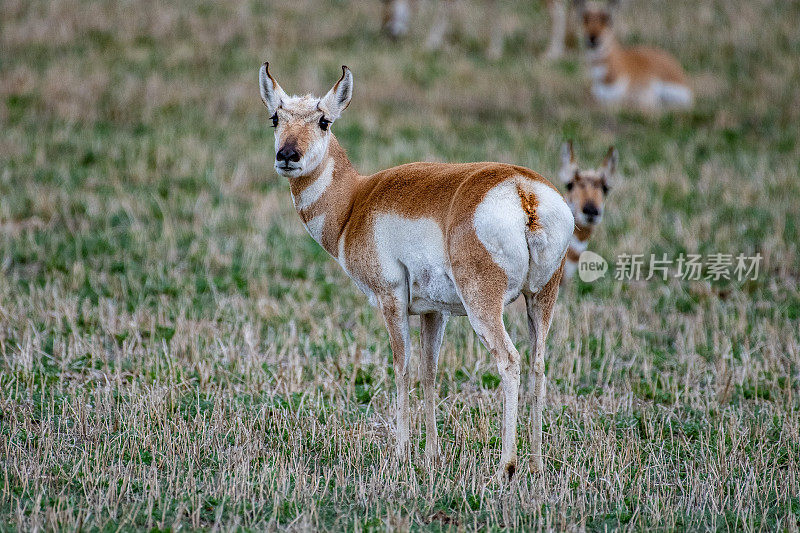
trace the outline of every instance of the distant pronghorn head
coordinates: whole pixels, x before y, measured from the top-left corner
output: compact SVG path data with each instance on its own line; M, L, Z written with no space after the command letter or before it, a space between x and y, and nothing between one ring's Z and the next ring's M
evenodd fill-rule
M589 2L578 2L581 14L582 24L587 46L590 50L602 50L613 37L611 26L612 20L612 10L617 2L607 2L591 1Z
M565 198L573 213L577 226L590 227L599 223L603 215L605 197L616 174L618 155L615 147L611 146L600 167L596 169L581 170L578 165L573 150L572 142L568 141L562 145L561 154L561 168L559 172L559 177L566 186L567 190Z
M353 75L347 66L342 67L343 73L340 79L322 99L310 95L289 97L269 73L269 64L265 62L261 67L259 75L261 97L268 110L275 132L275 148L276 154L274 166L278 173L290 179L310 174L322 161L327 151L331 133L330 127L346 108L351 100L353 87Z

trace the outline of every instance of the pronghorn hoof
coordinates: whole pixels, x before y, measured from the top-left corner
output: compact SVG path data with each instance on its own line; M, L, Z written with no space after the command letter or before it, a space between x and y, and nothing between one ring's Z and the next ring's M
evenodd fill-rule
M515 459L504 464L498 471L496 475L496 480L502 485L511 482L514 478L517 472L517 463L516 459Z
M396 454L398 459L402 462L406 462L410 461L411 455L411 449L409 443L402 443L397 445L396 450Z
M432 470L436 470L440 469L443 465L443 458L439 452L429 453L426 450L425 459L425 465L427 469Z

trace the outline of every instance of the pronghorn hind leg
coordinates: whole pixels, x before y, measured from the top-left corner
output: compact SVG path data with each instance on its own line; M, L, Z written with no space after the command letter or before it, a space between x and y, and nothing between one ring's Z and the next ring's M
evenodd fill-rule
M534 376L532 409L533 425L533 436L531 470L543 473L544 469L542 454L542 416L545 394L544 354L546 339L552 319L552 312L557 296L564 269L564 260L560 266L545 286L536 294L525 292L529 332L534 356L533 364Z
M498 267L496 273L488 271L476 274L475 270L459 273L454 266L454 274L471 325L485 347L490 351L496 364L500 375L503 394L502 445L499 476L507 480L512 478L517 468L517 423L520 377L520 357L504 326L503 319L503 299L506 286L506 277Z
M503 323L502 312L502 301L498 311L485 314L467 309L470 323L482 342L493 356L500 375L504 399L503 406L502 433L502 446L500 464L500 476L508 480L512 478L517 468L517 431L520 376L520 357L507 332Z
M410 420L409 403L408 369L411 351L407 305L403 299L391 294L379 298L379 303L390 337L390 341L393 357L393 365L397 391L396 406L397 454L402 459L410 459L410 447L409 424Z
M420 372L424 396L425 421L426 433L425 459L428 467L433 468L440 459L440 451L437 432L435 408L437 401L435 382L439 353L447 319L442 313L435 312L420 315L421 337Z

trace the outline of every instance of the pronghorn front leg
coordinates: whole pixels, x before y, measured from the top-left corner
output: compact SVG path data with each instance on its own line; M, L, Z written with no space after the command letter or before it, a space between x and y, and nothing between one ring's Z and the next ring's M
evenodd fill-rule
M560 59L564 52L564 44L566 36L567 16L567 8L566 4L568 0L546 0L551 20L551 35L548 47L544 55L546 59L551 60Z
M409 422L410 418L409 409L408 369L411 352L407 303L402 299L393 294L379 298L380 307L390 336L390 342L393 355L393 363L397 392L396 404L397 450L398 456L406 459L410 458Z
M441 313L427 313L420 316L421 335L420 373L424 395L426 436L425 457L427 466L432 467L439 458L440 451L438 441L435 408L437 401L435 382L439 353L442 342L447 318Z

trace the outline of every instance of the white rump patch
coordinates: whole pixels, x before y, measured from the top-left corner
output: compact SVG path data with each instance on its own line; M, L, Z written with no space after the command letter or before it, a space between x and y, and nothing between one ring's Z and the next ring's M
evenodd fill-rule
M299 194L299 198L295 206L298 211L306 208L310 206L320 198L332 181L334 166L334 162L333 158L329 158L324 169L318 178L310 185Z
M528 276L528 287L534 293L539 291L550 279L560 265L570 241L574 233L575 224L572 212L560 193L544 183L538 182L526 182L525 189L533 191L538 201L537 212L540 229L529 234L528 243L530 250L530 270Z
M505 272L508 278L508 284L506 298L514 297L518 294L527 275L529 263L529 254L526 233L527 217L523 210L516 180L508 180L497 185L488 192L477 207L474 217L474 225L477 236L494 260Z
M693 101L693 96L692 92L687 86L679 84L659 81L653 82L653 89L659 99L665 107L682 108L686 108L691 106Z

